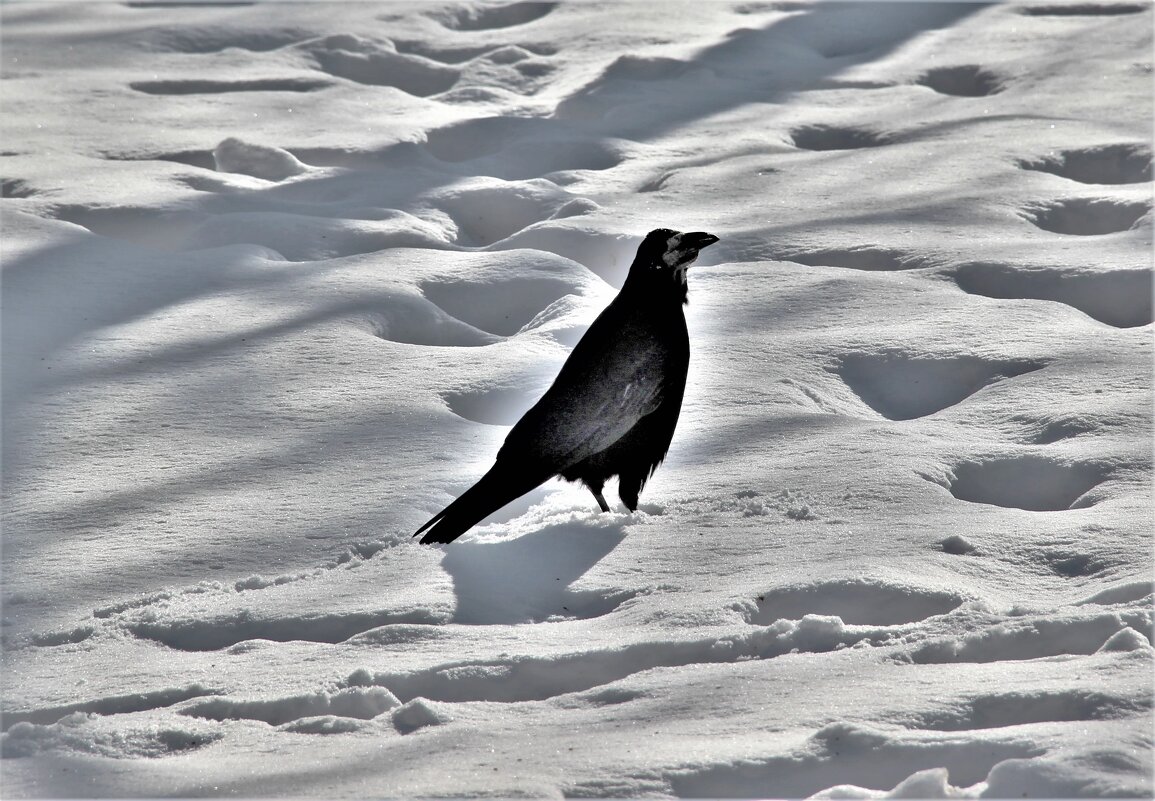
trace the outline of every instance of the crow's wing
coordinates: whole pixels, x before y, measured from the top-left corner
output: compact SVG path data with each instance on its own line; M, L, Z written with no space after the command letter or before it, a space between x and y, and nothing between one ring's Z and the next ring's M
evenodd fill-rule
M554 383L538 403L528 411L511 431L497 457L498 464L507 459L540 464L555 473L613 445L662 403L670 350L654 333L643 326L614 325L613 315L597 320L568 358Z

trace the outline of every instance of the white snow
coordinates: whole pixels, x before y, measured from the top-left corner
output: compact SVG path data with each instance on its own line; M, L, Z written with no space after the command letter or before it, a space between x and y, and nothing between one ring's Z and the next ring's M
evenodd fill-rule
M1145 0L1028 0L1018 3L597 2L173 3L14 2L1 6L3 202L3 796L8 797L296 796L807 797L831 798L1152 796L1152 6ZM541 394L584 329L619 287L642 235L658 226L720 236L689 272L692 364L679 430L637 513L600 513L585 489L553 481L506 507L449 547L418 546L409 534L485 472L511 424Z

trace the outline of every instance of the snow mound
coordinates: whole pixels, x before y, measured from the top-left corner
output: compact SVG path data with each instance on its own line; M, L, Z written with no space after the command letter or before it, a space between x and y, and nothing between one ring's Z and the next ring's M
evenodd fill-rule
M395 710L392 715L392 721L395 728L402 734L409 734L426 727L442 725L452 720L452 716L443 709L444 705L435 704L423 698L415 698Z
M238 173L270 181L280 181L306 172L308 168L289 152L280 148L249 143L237 138L231 137L221 141L213 151L215 166L219 172Z

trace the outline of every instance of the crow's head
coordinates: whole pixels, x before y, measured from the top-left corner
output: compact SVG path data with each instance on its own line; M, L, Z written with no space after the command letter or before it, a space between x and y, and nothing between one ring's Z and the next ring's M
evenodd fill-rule
M686 298L687 269L696 259L700 250L718 241L718 237L704 232L681 232L663 228L650 231L641 244L627 278L627 285L642 285L652 290L672 290L684 303Z

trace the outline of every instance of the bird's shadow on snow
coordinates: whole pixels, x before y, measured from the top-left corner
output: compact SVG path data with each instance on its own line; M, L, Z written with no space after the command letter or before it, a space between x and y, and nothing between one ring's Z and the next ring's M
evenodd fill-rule
M529 534L501 541L466 540L455 543L447 549L442 566L452 577L457 604L453 622L478 625L511 624L597 617L608 613L635 594L627 591L603 590L572 590L570 586L619 545L624 536L624 519L595 527L582 520L573 520L547 525Z

